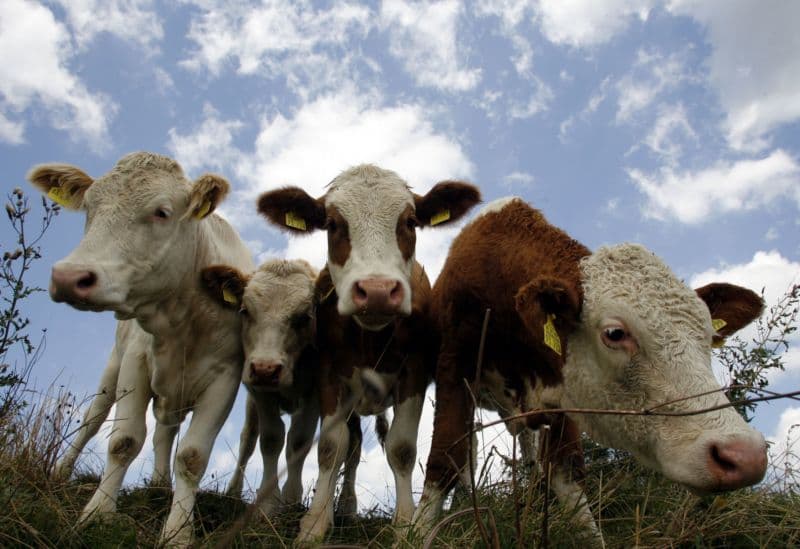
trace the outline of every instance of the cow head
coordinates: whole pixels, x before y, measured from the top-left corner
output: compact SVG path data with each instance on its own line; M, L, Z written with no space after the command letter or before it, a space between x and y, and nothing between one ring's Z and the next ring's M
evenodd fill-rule
M528 297L528 328L535 331L544 346L549 318L565 353L562 404L567 407L638 410L657 406L657 412L684 412L708 408L728 403L711 369L711 344L747 325L761 314L763 301L750 290L727 284L713 284L693 291L675 277L656 256L641 246L627 244L599 250L581 261L582 289L564 289L555 281L542 281ZM753 485L763 477L766 467L766 446L762 435L750 427L732 407L700 414L674 417L659 416L574 414L573 418L598 442L632 452L640 461L700 494ZM582 303L574 299L579 290L583 293Z
M316 200L297 187L284 188L262 194L258 201L258 209L269 221L287 231L301 234L307 231L326 230L328 234L328 266L338 298L337 307L341 315L354 317L357 323L365 329L379 330L398 316L411 314L411 295L410 280L414 259L417 227L439 226L456 221L481 199L477 187L458 181L439 182L424 197L412 193L406 182L393 172L370 165L361 165L343 172L331 182L325 195Z
M289 387L293 383L295 365L303 350L313 342L314 315L314 285L317 274L307 262L300 260L273 260L262 264L254 274L247 276L228 266L214 266L203 269L202 274L203 281L211 296L223 306L239 310L242 318L242 336L245 358L242 381L253 390L276 390Z
M32 184L67 209L82 210L86 213L85 233L78 247L53 266L50 288L51 297L58 302L65 302L81 310L114 310L119 318L131 318L139 307L160 301L184 282L192 265L198 225L204 221L228 192L229 184L220 176L204 175L192 184L185 177L179 165L172 159L155 154L139 152L124 156L109 173L95 180L76 167L63 164L39 165L27 175Z

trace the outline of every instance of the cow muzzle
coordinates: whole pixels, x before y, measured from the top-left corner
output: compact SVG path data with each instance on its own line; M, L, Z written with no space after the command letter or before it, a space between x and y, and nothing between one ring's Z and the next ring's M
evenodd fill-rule
M252 361L249 366L250 368L250 385L267 388L272 387L278 387L281 373L284 368L283 364L279 362L269 361Z
M711 442L707 448L707 466L712 478L714 492L733 490L755 484L764 477L767 466L767 448L763 440L734 439L729 441L721 442Z
M400 313L405 295L402 283L395 279L374 277L356 281L352 286L351 295L355 310L355 314L368 324L385 324Z
M98 275L93 271L86 269L78 269L62 267L52 267L51 280L49 290L51 298L56 302L65 302L78 308L92 308L93 301L98 285Z

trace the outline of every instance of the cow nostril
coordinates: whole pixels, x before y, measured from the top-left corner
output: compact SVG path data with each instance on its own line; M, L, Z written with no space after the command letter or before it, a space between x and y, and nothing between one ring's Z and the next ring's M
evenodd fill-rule
M400 283L396 282L390 293L390 298L394 300L402 296L402 287Z
M732 460L728 459L721 454L719 447L716 444L711 446L711 457L715 464L719 466L723 470L727 472L731 472L736 471L738 467L736 463Z
M97 276L94 272L90 272L79 278L76 284L77 288L82 289L87 289L92 287L96 284L97 280Z
M362 286L360 282L355 283L355 289L354 293L356 297L366 300L368 299L368 295L366 291Z

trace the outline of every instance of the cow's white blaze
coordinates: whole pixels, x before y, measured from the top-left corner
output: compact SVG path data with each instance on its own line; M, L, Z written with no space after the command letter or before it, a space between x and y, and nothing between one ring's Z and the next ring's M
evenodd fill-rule
M711 370L711 344L713 332L708 308L695 292L684 284L653 254L641 246L627 244L600 249L582 261L584 299L580 324L569 338L562 401L564 406L606 409L642 409L670 402L658 410L674 412L696 410L727 403ZM574 419L598 442L631 451L639 460L674 480L699 491L713 491L717 482L708 467L710 445L738 440L753 447L765 447L762 435L747 425L734 409L727 408L698 415L677 417L602 415L575 415ZM635 342L635 351L618 345L613 348L603 341L603 331L610 322L624 325Z
M367 329L380 329L392 319L366 319L356 314L358 310L352 298L352 288L356 282L371 278L380 278L399 282L403 290L403 300L399 307L399 314L408 315L411 311L411 298L410 277L415 255L404 258L399 246L396 228L399 218L408 207L414 207L413 196L406 183L393 172L369 165L362 165L345 172L334 179L326 196L326 207L333 206L347 222L350 242L350 253L345 263L340 265L329 255L328 267L338 296L338 312L344 316L354 315L354 320Z

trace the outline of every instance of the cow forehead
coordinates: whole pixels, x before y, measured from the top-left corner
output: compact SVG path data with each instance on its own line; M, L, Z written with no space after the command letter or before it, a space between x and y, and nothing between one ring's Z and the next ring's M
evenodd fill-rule
M413 196L407 183L394 172L373 165L365 164L346 170L330 183L325 199L326 206L334 206L347 221L351 230L357 230L360 224L374 225L374 222L389 222L394 230L394 223L407 205L414 203Z
M314 286L314 277L309 265L302 265L289 261L274 261L263 265L257 270L248 282L244 294L244 299L252 304L256 304L261 311L281 311L287 314L310 305L313 298Z
M583 310L584 318L598 320L604 316L628 312L633 314L639 326L651 331L650 336L657 340L671 339L676 330L710 341L711 331L710 316L706 306L693 290L680 281L657 256L642 246L634 244L624 244L616 246L601 248L583 259L581 265L584 296Z
M179 164L172 159L165 156L149 153L132 153L122 158L111 171L96 179L87 191L85 198L87 207L101 207L110 203L124 203L130 207L146 204L157 196L181 196L190 190L191 184L186 178Z

